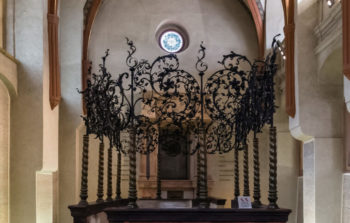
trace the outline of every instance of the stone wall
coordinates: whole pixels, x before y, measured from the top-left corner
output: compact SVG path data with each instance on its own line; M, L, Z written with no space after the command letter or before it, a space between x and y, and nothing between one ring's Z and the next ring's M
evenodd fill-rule
M9 140L10 134L9 135L10 126L10 96L7 89L4 84L4 83L0 81L0 222L9 223L9 187L9 164L10 164L9 160L10 150L9 152L10 144Z
M341 222L341 195L343 164L343 103L342 74L337 71L341 64L341 60L329 58L338 55L336 50L339 46L339 29L336 10L338 6L333 6L333 12L328 13L329 18L320 18L320 10L325 10L322 4L326 1L316 1L311 0L300 2L297 7L296 28L296 85L297 113L295 118L290 120L290 128L293 135L304 142L303 169L303 215L304 222ZM335 30L329 32L330 28Z
M36 195L35 180L35 171L39 170L42 164L43 124L42 93L43 89L42 84L43 58L43 2L34 0L20 0L16 2L15 16L16 20L14 34L16 36L14 45L16 45L15 53L16 57L20 63L18 67L18 96L11 101L11 140L10 169L11 173L10 178L11 189L10 194L10 213L11 223L28 222L36 222L36 207L35 200Z
M82 138L80 133L81 127L81 120L80 116L82 112L81 97L76 90L81 88L81 71L82 49L83 17L83 8L86 1L60 0L60 49L61 71L61 80L62 100L60 105L59 124L59 205L58 210L59 216L59 222L72 222L73 220L67 205L78 203L80 180L79 175L81 170L80 159L81 153L78 149L82 142Z

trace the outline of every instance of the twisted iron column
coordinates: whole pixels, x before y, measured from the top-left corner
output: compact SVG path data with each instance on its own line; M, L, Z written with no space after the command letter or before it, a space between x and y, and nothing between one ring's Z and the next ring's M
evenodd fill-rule
M277 195L277 157L276 136L276 127L272 126L270 128L270 140L269 159L269 163L270 161L269 168L269 193L268 197L269 203L268 208L276 209L278 206L276 202L278 198Z
M250 196L249 181L249 151L248 146L249 145L245 144L244 153L244 191L243 195L246 196Z
M206 141L206 133L204 128L200 128L200 132L199 130L200 136L200 146L199 150L200 154L200 158L199 167L200 165L199 171L200 169L199 176L200 180L199 185L199 207L202 208L209 208L208 196L207 181L207 160Z
M157 161L157 190L156 197L157 195L156 199L161 199L161 184L160 171L161 157L159 145L158 146Z
M258 137L257 139L254 133L253 145L254 149L253 151L254 163L254 192L253 196L254 200L253 205L254 208L258 208L261 207L262 204L260 200L261 196L260 191L260 171L259 152L259 144Z
M87 205L88 191L88 161L89 139L89 135L85 134L83 137L83 142L82 161L82 167L81 180L80 197L81 199L79 203L81 205Z
M121 198L121 153L122 152L118 151L117 160L118 158L117 163L117 172L116 189L116 200L122 199Z
M150 155L149 151L146 155L146 179L149 180L150 178Z
M200 152L198 148L197 155L197 186L196 195L197 199L199 199L199 195L200 181L200 176L199 178L200 174Z
M108 150L108 156L107 173L107 201L113 201L112 196L112 146L110 146Z
M135 128L131 127L133 128L129 128L130 139L129 154L129 186L128 207L131 208L137 208L136 200L137 200L136 178L136 132Z
M238 196L240 196L240 192L239 177L239 153L238 149L234 149L234 198L231 202L231 208L237 208L238 206Z
M98 175L98 186L97 197L98 197L96 201L97 203L102 202L103 202L103 198L104 194L103 188L104 170L104 144L102 140L101 141L99 145L99 158Z

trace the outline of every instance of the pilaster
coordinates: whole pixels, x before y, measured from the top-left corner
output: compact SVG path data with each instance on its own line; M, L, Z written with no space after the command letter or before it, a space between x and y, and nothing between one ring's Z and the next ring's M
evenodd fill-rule
M305 0L298 3L296 18L296 56L295 60L296 80L296 118L290 118L290 129L293 136L302 141L303 147L303 172L302 185L298 184L302 190L302 218L305 223L341 222L341 211L343 159L343 129L342 74L334 69L324 69L328 66L342 66L334 63L332 58L340 47L339 40L341 33L341 20L339 4L332 7L334 11L329 13L328 18L318 19L321 1Z
M17 61L13 57L9 56L5 50L0 49L0 222L6 223L10 222L10 218L9 214L10 208L10 151L10 120L11 104L11 100L17 96Z

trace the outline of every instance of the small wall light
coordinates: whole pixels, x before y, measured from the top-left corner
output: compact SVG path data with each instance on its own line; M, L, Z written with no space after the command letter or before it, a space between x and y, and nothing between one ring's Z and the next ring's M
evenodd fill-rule
M279 50L281 55L284 61L285 59L286 61L285 49L284 45L278 40L277 41L278 50Z
M327 0L327 4L330 9L333 5L334 5L335 1L336 0Z

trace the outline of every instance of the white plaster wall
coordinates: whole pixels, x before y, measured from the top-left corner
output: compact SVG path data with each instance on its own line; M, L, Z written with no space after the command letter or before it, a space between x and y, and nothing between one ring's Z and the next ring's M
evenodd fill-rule
M297 204L295 216L296 216L296 223L302 223L304 222L303 217L304 217L303 210L303 176L299 176L298 179L297 197Z
M9 166L10 162L9 158L10 152L9 147L10 149L10 133L9 135L10 129L10 96L7 89L2 81L0 81L0 222L7 223L9 222L9 198L10 192L9 177Z
M284 32L283 30L285 22L284 19L284 13L282 3L283 2L279 0L277 1L266 1L265 25L265 33L266 31L265 38L265 43L266 49L270 49L273 37L278 34L282 34L277 38L282 41L284 38Z
M315 146L314 141L309 141L311 142L304 143L303 148L303 212L304 214L303 219L305 223L310 223L315 222L315 167L315 162L314 158L315 150Z
M16 48L15 51L16 57L20 62L18 69L18 96L12 100L11 107L11 133L10 176L11 191L10 192L10 201L11 205L10 210L11 223L36 222L36 210L35 197L36 193L35 186L35 172L41 168L42 164L43 125L42 120L43 115L42 102L43 104L42 95L43 47L43 1L33 0L17 0L15 10L15 27L14 31Z
M0 79L5 85L7 87L10 94L12 96L16 95L18 90L17 69L17 65L18 61L1 51L0 56Z
M296 75L298 75L298 83L297 81L299 100L299 120L295 119L295 120L301 128L305 135L311 135L317 137L342 137L343 133L342 96L343 93L341 84L328 84L319 80L317 57L315 55L314 50L317 44L317 40L312 31L317 24L317 19L318 7L316 3L302 10L302 13L299 13L297 17L296 34L298 40L296 44L298 69L296 69Z
M343 78L344 84L344 95L347 111L350 112L350 80L348 79L346 79L348 78L344 76Z
M81 167L78 163L78 151L76 130L79 126L81 122L80 116L82 111L81 97L77 92L77 88L81 89L81 72L83 20L83 8L86 1L60 0L60 49L61 71L61 80L62 100L60 105L59 118L59 177L59 202L58 213L59 211L58 221L64 223L73 222L68 206L78 202L80 182L77 175Z
M342 188L341 181L342 183L343 164L342 160L343 152L343 139L341 138L336 139L332 138L321 138L315 140L315 152L314 156L315 162L315 182L316 188L315 192L316 214L315 222L320 223L341 222L341 215L342 211L341 207L342 193Z
M343 163L341 162L343 153L342 148L343 142L342 138L316 138L314 140L304 144L304 178L303 176L304 190L303 196L304 202L303 204L304 208L303 212L304 214L304 222L315 222L319 223L334 222L341 222L342 202L342 185L341 183L342 179Z
M280 207L287 208L292 210L292 212L289 216L288 222L292 223L296 222L297 216L297 200L298 196L297 189L298 184L299 156L299 143L291 136L289 130L280 132L277 133L278 161L278 198L279 196L278 203ZM265 173L267 176L268 172Z
M342 98L343 92L341 78L342 74L333 69L332 58L325 60L332 53L326 48L319 50L318 44L319 42L313 31L320 21L319 14L322 9L317 1L311 0L303 0L298 3L296 18L296 86L297 116L289 121L291 129L295 134L298 131L297 137L303 138L304 142L303 169L304 174L303 179L303 214L304 222L340 222L341 206L341 184L343 135L343 107ZM312 141L304 140L311 137ZM333 50L337 48L330 45ZM322 36L320 41L326 38ZM329 63L324 66L324 62Z
M319 0L320 8L320 21L321 21L328 17L331 13L332 9L336 7L337 5L341 4L341 0L334 0L335 3L334 4L332 7L329 7L327 3L327 0L321 0L320 2Z
M15 0L6 0L6 4L5 8L6 12L5 17L5 23L6 29L4 38L5 42L4 46L3 48L12 55L15 56L15 37L14 32L15 16L14 18L15 12Z
M50 97L50 83L48 34L47 14L48 2L44 0L42 13L43 15L43 59L42 84L43 92L42 101L43 113L43 129L42 166L40 170L36 172L36 223L57 223L58 192L57 185L58 181L57 177L58 165L58 131L59 105L52 110L50 104L49 95Z
M343 204L342 222L343 223L349 223L350 221L350 184L350 174L349 173L343 174L343 190L342 188L343 194L343 200L342 198Z
M147 0L135 1L137 0L117 0L113 1L104 1L101 6L92 30L89 48L89 57L93 62L93 67L95 72L106 49L110 49L110 56L107 62L108 69L114 74L118 74L127 70L125 63L126 54L127 47L125 37L129 37L133 41L137 48L136 57L150 60L154 60L157 56L166 54L158 45L155 35L158 26L162 23L168 21L173 21L183 26L189 34L190 41L189 46L185 51L178 54L180 60L181 66L190 72L195 73L195 64L200 43L203 41L207 51L206 57L206 61L209 65L208 73L218 68L219 64L216 62L221 59L223 54L227 54L232 50L247 56L251 59L257 58L257 41L255 27L251 18L239 1L221 0L181 0L177 1L163 0L154 0L151 5Z

